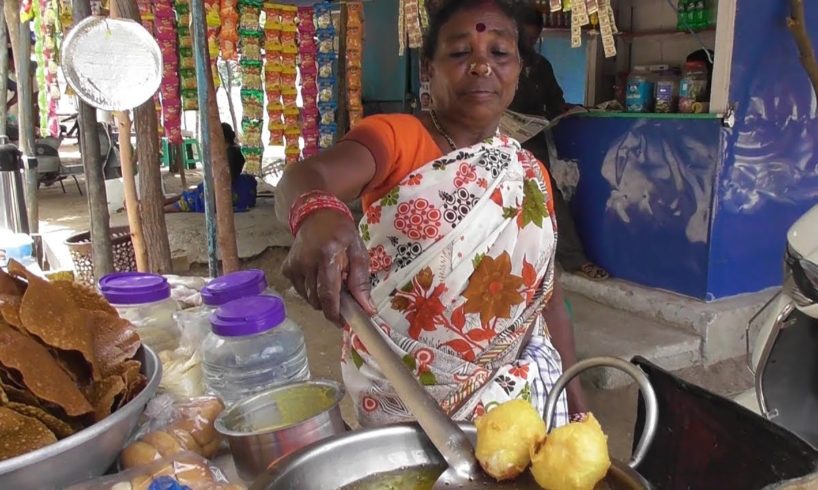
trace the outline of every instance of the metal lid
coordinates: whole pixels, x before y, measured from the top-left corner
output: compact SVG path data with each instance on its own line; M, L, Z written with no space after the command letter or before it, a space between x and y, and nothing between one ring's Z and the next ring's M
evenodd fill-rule
M279 297L258 295L241 298L222 305L211 315L210 320L213 333L220 336L232 337L252 335L266 331L278 326L286 319L286 310L283 300Z
M171 288L166 278L161 275L137 272L120 272L107 275L100 279L99 284L100 290L107 300L113 304L128 305L151 303L169 298L171 294Z
M217 278L208 283L201 291L201 295L204 303L211 306L219 306L237 299L248 296L253 296L261 294L268 286L264 272L258 269L252 269L250 270L240 271L228 274Z

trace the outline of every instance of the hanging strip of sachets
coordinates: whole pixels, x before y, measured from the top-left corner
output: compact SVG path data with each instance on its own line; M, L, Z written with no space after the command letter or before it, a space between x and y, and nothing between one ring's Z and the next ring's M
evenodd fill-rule
M361 97L363 41L363 4L359 2L348 2L347 7L347 23L346 56L346 73L347 105L350 127L355 127L363 117L362 97Z
M308 158L317 155L319 151L319 139L320 135L319 124L320 119L317 100L318 95L317 44L315 39L316 31L314 20L314 9L310 7L298 7L298 29L299 67L302 103L301 118L301 134L304 144L302 154L303 158Z
M154 6L154 34L158 42L163 58L163 75L160 89L162 112L162 121L165 134L170 144L182 144L181 126L182 110L180 90L178 46L178 36L176 24L176 14L173 7L173 0L156 0Z

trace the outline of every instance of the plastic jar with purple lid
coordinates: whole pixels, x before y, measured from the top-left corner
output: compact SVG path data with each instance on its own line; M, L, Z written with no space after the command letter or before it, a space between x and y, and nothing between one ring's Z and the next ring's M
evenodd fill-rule
M202 344L202 366L208 391L217 395L228 405L279 384L310 379L310 374L303 332L295 322L287 318L285 304L279 296L258 295L240 298L220 306L210 318L211 330Z
M134 324L143 342L156 352L177 349L181 332L173 316L179 308L178 304L171 296L171 288L166 278L156 274L133 272L119 272L106 275L99 280L99 288L102 294L121 316Z
M264 272L257 268L230 273L211 280L200 292L203 304L197 307L182 310L176 313L175 317L183 331L186 339L190 339L195 342L195 338L202 339L211 330L210 317L218 307L229 302L243 297L260 295L271 296L279 296L275 290L269 287Z

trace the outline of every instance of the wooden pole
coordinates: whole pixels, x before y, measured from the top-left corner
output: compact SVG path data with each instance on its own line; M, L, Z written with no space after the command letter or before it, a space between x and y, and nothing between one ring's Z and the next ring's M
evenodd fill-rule
M186 177L184 167L184 144L168 144L169 158L169 170L172 174L175 168L180 177L180 183L183 190L187 189Z
M132 124L129 113L124 111L114 113L118 125L121 166L122 170L126 209L130 231L131 239L134 248L137 270L144 273L149 270L148 257L144 242L141 218L139 212L139 205L136 188L135 173L135 166L133 160L133 149L130 138ZM114 1L111 5L111 16L116 18Z
M207 44L205 16L203 0L191 0L192 18L192 32L196 65L196 70L202 150L202 161L205 172L205 209L208 232L208 247L211 275L219 267L214 263L215 255L214 233L218 235L218 247L221 252L223 271L229 273L239 270L239 264L235 232L232 197L232 185L227 158L225 141L221 127L211 69Z
M142 225L136 188L134 156L133 148L131 144L131 119L128 111L114 112L118 127L120 154L120 162L122 170L126 212L128 220L132 244L134 249L136 265L139 272L145 272L149 270L149 263L143 237ZM111 2L110 16L115 19L120 17L116 2Z
M35 116L33 112L33 81L31 60L30 21L19 23L12 28L19 32L18 56L16 56L15 61L18 83L18 111L19 141L24 163L26 180L26 190L25 195L29 230L30 234L37 234L39 226L38 199L38 178L37 161L34 151L34 132ZM16 17L19 21L19 11Z
M12 50L12 55L15 61L18 59L19 40L19 31L18 27L20 23L20 19L19 15L20 5L19 0L3 0L3 7L9 40Z
M140 207L142 219L142 229L148 257L148 270L158 273L172 273L172 264L164 211L164 196L162 192L161 172L159 160L160 148L158 132L158 121L154 100L150 99L133 111L137 137L137 156L139 163L139 177L141 193ZM135 0L113 0L121 18L142 22Z
M6 100L6 96L8 89L8 75L9 69L8 50L6 46L8 42L8 32L5 20L5 9L0 7L0 46L3 46L0 50L0 94L2 94L3 99L0 105L0 135L7 135L7 123L8 109Z
M348 9L344 1L340 6L339 27L338 31L339 43L339 48L337 65L338 69L337 78L337 90L338 92L336 141L340 139L347 131L348 125L348 104L346 74L346 54L347 24Z
M96 114L96 109L80 99L78 119L79 124L80 148L86 183L90 222L91 244L95 278L99 278L114 271L110 226L110 218L108 210L106 189L101 159L101 154ZM73 17L76 23L91 15L90 0L73 0Z
M791 15L787 20L787 26L793 36L799 52L799 58L810 80L816 99L818 99L818 63L807 29L803 0L790 0Z

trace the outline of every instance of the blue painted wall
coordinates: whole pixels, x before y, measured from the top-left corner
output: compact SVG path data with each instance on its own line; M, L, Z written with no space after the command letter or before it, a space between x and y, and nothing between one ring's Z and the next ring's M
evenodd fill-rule
M710 212L720 152L718 119L659 119L624 117L586 117L566 118L555 127L554 134L560 159L575 161L580 167L580 179L572 204L577 225L589 258L604 266L616 277L652 287L675 291L693 297L704 298L707 291Z
M813 93L806 74L798 59L797 49L784 21L790 12L787 0L739 0L737 11L730 92L730 100L736 104L736 125L731 129L722 129L724 156L719 176L711 242L709 292L715 298L764 289L781 283L786 230L799 216L818 201L818 121ZM818 48L818 2L804 2L813 46Z
M569 33L557 33L544 36L540 42L540 52L552 65L557 80L564 93L565 102L584 105L587 80L587 49L571 49Z
M407 64L405 56L398 56L398 39L397 30L399 5L398 0L378 0L364 3L365 27L365 39L363 61L362 86L362 96L365 101L402 101L407 90Z

